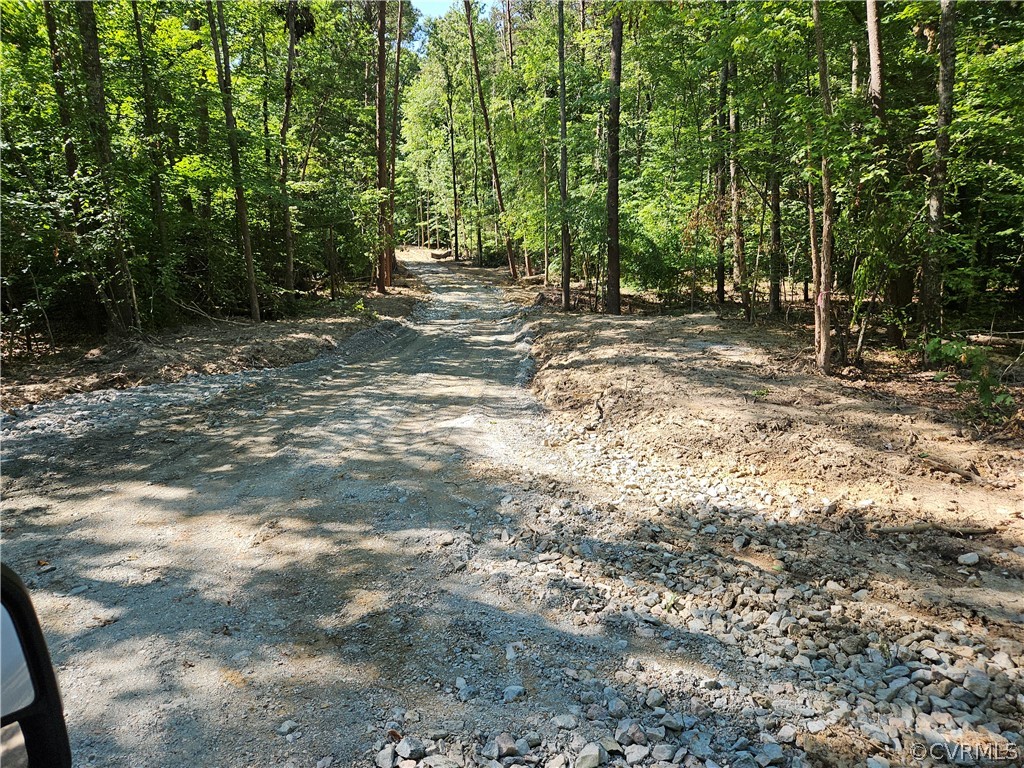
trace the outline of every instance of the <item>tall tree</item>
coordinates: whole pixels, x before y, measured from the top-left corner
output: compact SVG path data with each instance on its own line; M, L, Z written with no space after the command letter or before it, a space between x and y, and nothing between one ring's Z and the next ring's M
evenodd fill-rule
M740 118L736 91L737 65L734 59L729 64L729 78L732 85L729 96L728 122L729 144L729 177L731 204L731 215L733 242L733 272L735 287L740 293L745 316L749 322L752 318L752 311L745 250L745 243L742 212L742 194L740 178L739 147Z
M782 222L781 199L781 158L779 152L781 125L781 110L778 105L782 95L782 82L783 66L781 60L776 59L772 68L772 111L771 120L772 136L771 165L768 172L769 180L770 235L769 250L769 300L768 313L773 314L779 312L782 304L781 283L783 264L781 229Z
M135 37L138 50L143 96L144 130L151 162L153 166L150 175L149 189L153 214L157 229L159 248L159 262L168 258L170 248L166 213L164 207L162 184L162 175L164 168L164 149L161 145L160 134L157 117L155 91L148 60L148 56L142 30L142 23L137 0L132 0L131 5ZM160 269L159 263L153 263L154 274ZM164 281L158 279L158 284L165 286Z
M82 49L82 66L86 81L86 93L88 108L88 122L93 143L98 175L101 183L104 205L115 226L119 228L114 203L112 185L109 177L114 163L106 105L106 94L94 5L92 0L82 0L75 4ZM134 280L120 233L115 234L117 267L113 271L117 271L125 299L127 320L119 319L117 330L142 329Z
M728 122L727 104L730 70L729 61L724 61L719 71L718 95L717 108L714 118L714 136L717 144L714 174L715 193L714 214L714 240L716 283L716 299L719 305L723 305L725 301L725 221L724 214L727 185L726 166L727 151L726 146L726 134Z
M884 69L884 60L881 39L881 31L878 0L866 0L866 21L869 56L869 79L868 92L872 113L880 123L880 127L884 130L885 124Z
M234 114L232 89L230 52L227 40L227 30L223 9L223 0L217 0L215 14L213 0L207 0L206 5L220 92L222 96L236 204L236 212L246 270L249 293L250 316L253 322L260 322L261 316L252 248L247 201L242 174L238 142L238 130Z
M282 212L282 222L286 257L285 270L285 291L293 291L295 286L294 272L295 246L291 214L291 203L288 189L289 161L288 142L291 125L291 117L294 89L294 74L296 59L296 46L297 40L296 25L298 10L298 0L287 0L285 8L285 17L288 39L288 47L284 86L284 103L280 134L279 171L278 181Z
M819 260L817 294L815 298L815 321L817 342L816 365L823 374L830 374L832 365L831 316L831 298L833 278L832 262L835 198L831 177L831 162L827 146L822 152L821 163L821 183L823 196L821 242L817 252ZM812 0L812 11L820 90L825 126L831 123L833 112L823 31L820 0Z
M571 307L570 287L571 283L571 247L567 213L568 192L567 187L567 133L566 100L565 43L564 0L557 0L558 18L558 68L559 90L559 144L560 150L559 171L561 250L561 307L563 311L569 311Z
M620 299L620 253L619 230L619 150L620 94L622 63L622 19L621 12L617 7L611 21L610 82L608 122L607 199L607 241L608 253L606 310L613 315L621 314Z
M480 100L481 112L492 173L492 178L499 215L499 229L502 233L505 243L510 276L515 280L518 276L514 258L514 249L511 235L505 222L500 222L506 211L496 156L493 137L486 100L483 89L473 23L473 9L470 0L464 0L464 6L467 22L471 53L471 57L477 92Z
M950 126L952 122L956 55L955 42L956 0L941 0L941 16L939 30L939 57L938 106L932 168L929 184L927 219L929 239L922 258L920 287L922 332L926 337L942 326L939 302L946 257L946 245L944 240L945 202L950 144Z
M393 273L396 267L395 254L396 241L395 237L396 155L399 138L398 129L398 120L401 89L401 75L402 31L404 0L399 0L396 27L396 45L390 142L389 178L388 255L389 268L388 273L388 281L390 286Z
M377 185L379 198L378 211L378 253L376 279L376 288L379 293L386 292L390 267L387 245L388 192L386 113L386 74L387 70L386 51L386 0L377 0L376 97L376 141Z

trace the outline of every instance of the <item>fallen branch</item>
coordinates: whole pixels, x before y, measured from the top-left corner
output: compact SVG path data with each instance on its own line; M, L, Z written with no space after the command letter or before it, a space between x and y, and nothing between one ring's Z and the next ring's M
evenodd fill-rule
M193 306L189 306L172 299L172 302L181 308L187 311L192 312L214 322L223 323L241 326L247 326L251 323L244 323L211 316L194 305Z
M983 478L975 472L967 470L960 469L946 462L929 457L925 457L920 460L933 471L937 471L954 474L959 476L966 480L979 483L985 483Z
M994 527L979 527L955 526L932 522L920 522L914 524L895 526L875 526L869 529L869 533L876 534L887 534L920 533L935 530L958 536L977 536L994 534L998 530Z

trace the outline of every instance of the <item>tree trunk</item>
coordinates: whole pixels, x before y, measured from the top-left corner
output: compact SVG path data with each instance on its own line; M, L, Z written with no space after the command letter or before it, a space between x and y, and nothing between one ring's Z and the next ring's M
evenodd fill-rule
M258 323L261 319L253 256L246 198L243 184L236 123L234 115L231 76L230 56L223 10L223 0L217 0L217 9L215 17L213 1L207 0L207 11L225 117L238 221L247 275L251 319Z
M161 177L164 166L164 156L159 141L159 129L156 114L155 94L143 38L141 20L137 0L132 0L131 4L135 34L140 60L140 71L143 90L144 129L153 168L150 178L149 189L160 249L160 262L166 260L169 252L169 242L166 213L164 207ZM158 274L160 263L154 263L154 277ZM158 285L162 285L163 281L157 278Z
M73 138L71 110L68 105L63 59L57 40L57 23L51 0L44 0L43 6L51 59L55 95L62 132L63 150L69 184L72 190L71 203L76 233L80 235L82 231L81 213L82 209L80 197L75 189L78 169L78 157ZM106 316L111 328L122 333L125 329L110 299L91 268L87 268L89 281Z
M868 92L872 113L879 122L884 133L885 127L884 66L883 50L881 46L881 38L880 19L878 11L878 0L866 0L867 31L869 55L869 79Z
M545 287L549 285L549 244L548 221L548 179L547 152L546 141L542 140L542 172L543 194L543 207L544 211L543 224L543 254L544 272L543 283Z
M729 174L731 205L731 219L733 235L733 267L734 287L740 294L745 316L748 322L752 319L751 295L748 280L748 271L745 255L745 243L741 203L741 189L738 153L740 122L735 96L736 62L732 60L729 64L729 77L732 84L729 96L728 123L729 143Z
M714 217L715 229L714 246L716 261L716 299L719 306L725 303L725 258L724 254L725 232L724 210L727 184L726 175L726 153L725 134L728 121L727 112L728 87L730 71L729 63L724 62L719 73L719 87L717 111L715 119L715 136L718 143L715 172L715 196Z
M505 207L497 164L493 138L485 97L482 87L474 30L473 17L473 8L470 0L464 0L464 7L467 20L472 62L476 85L480 101L482 118L484 123L485 135L492 172L496 199L499 212L499 218L505 216ZM505 242L510 275L514 281L518 276L514 258L514 247L510 236L505 227L501 226Z
M620 285L619 199L619 132L621 76L622 32L622 19L620 11L616 11L611 21L610 82L609 114L608 118L607 217L608 257L606 307L610 314L617 315L621 314Z
M458 261L460 252L459 235L459 202L457 182L457 171L454 136L455 132L452 87L449 82L447 98L449 119L449 137L452 179L453 215L454 237L454 245L453 252L454 260Z
M953 93L955 77L955 34L956 12L955 0L941 0L941 17L939 33L939 57L938 104L935 145L929 188L927 220L929 237L922 259L920 287L922 332L926 338L941 327L940 295L946 258L946 249L943 236L945 221L945 195L950 138L949 132L953 114Z
M205 157L208 153L210 132L210 120L206 70L202 69L197 79L199 91L196 105L197 129L197 150L200 155ZM201 219L209 220L212 213L212 188L208 181L204 180L200 183L200 202L198 208L198 214ZM189 29L194 32L199 32L201 28L201 17L199 15L189 20ZM193 46L198 50L202 49L202 41L197 41Z
M559 73L560 132L559 186L560 196L561 262L561 309L568 312L571 308L570 286L571 282L571 258L570 239L567 215L567 137L564 14L564 0L558 0L558 51Z
M474 204L476 211L475 229L478 266L483 267L483 252L482 241L483 219L479 194L479 179L478 140L476 114L475 100L471 99L472 128L473 144L473 172L474 176L473 186Z
M293 78L296 59L296 16L298 12L298 0L288 0L285 11L288 34L288 52L285 72L284 103L280 137L279 173L278 180L282 211L282 224L286 257L285 270L285 291L292 292L295 286L294 271L295 246L291 220L290 199L288 188L289 162L288 141L294 86Z
M377 69L376 94L376 139L377 183L379 199L378 210L378 259L376 274L376 288L379 293L386 293L389 265L387 241L388 187L386 117L386 34L385 28L386 14L386 0L377 0L377 53L376 57Z
M819 250L819 289L815 301L815 312L818 341L816 352L817 367L824 374L831 373L831 308L833 231L835 198L831 183L831 163L827 148L821 156L823 197L821 244ZM820 0L812 0L812 10L818 66L819 80L825 123L831 122L833 111L829 88L827 62L825 52Z
M393 274L397 267L395 252L395 196L397 143L399 138L398 129L398 122L401 78L400 67L402 44L403 0L399 0L398 7L396 31L396 49L390 141L389 176L389 184L388 251L388 285L392 284Z
M73 185L78 171L78 158L72 135L72 120L67 98L63 59L57 40L57 31L56 18L53 12L52 0L44 0L43 6L49 46L58 114L62 130L63 150L69 182ZM72 207L76 220L81 212L81 202L78 194L72 194Z
M780 140L781 116L777 105L773 104L772 124L773 132L773 144L771 168L769 175L770 216L769 289L769 314L779 313L781 306L781 281L783 270L783 261L781 237L781 193L780 188L781 170L781 159L777 148ZM773 66L773 100L782 96L782 62L777 60Z
M82 49L82 67L86 82L86 94L88 106L87 117L98 167L97 172L103 188L104 204L108 212L113 215L113 195L108 175L114 160L112 151L106 107L104 76L102 69L95 11L92 0L82 0L75 4ZM120 331L128 328L139 329L141 325L135 286L124 245L119 241L115 247L116 257L125 296L123 300L127 305L128 320L114 329Z

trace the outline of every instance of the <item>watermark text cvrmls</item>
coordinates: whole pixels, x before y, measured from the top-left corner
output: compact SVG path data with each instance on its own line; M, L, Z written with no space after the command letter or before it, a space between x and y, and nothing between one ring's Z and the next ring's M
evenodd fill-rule
M1003 743L965 744L946 742L927 745L923 744L915 744L911 746L911 753L914 758L919 759L931 758L956 764L978 764L1017 761L1021 754L1021 750L1014 744Z

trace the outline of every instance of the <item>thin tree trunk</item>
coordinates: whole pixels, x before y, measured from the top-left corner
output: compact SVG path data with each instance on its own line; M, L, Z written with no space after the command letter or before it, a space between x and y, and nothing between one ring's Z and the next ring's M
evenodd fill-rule
M217 0L217 11L215 17L213 0L207 0L207 11L225 117L238 221L247 275L249 293L250 315L253 321L258 323L261 319L253 256L246 198L242 175L236 123L234 115L231 77L230 56L223 10L223 0Z
M876 122L874 144L881 163L886 165L888 152L886 106L884 86L884 59L881 41L880 17L877 0L866 0L866 20L869 61L868 97L871 109ZM899 313L912 299L913 277L905 266L897 266L889 278L886 293L886 299L896 311L891 313L894 320L887 325L888 341L902 348L905 344L905 327L899 320ZM875 206L884 204L882 191L876 182L873 186L871 204Z
M319 103L303 156L303 159L300 166L299 178L300 182L305 181L308 165L311 155L313 145L319 133L323 111L330 94L325 94Z
M564 0L558 0L558 53L559 69L560 145L559 174L561 250L561 309L568 312L571 308L570 286L571 282L571 254L570 239L567 215L567 136L564 16Z
M544 274L543 283L545 287L549 285L549 244L548 221L548 183L547 152L546 141L542 140L542 171L543 193L543 207L544 211L543 226L543 252Z
M473 187L474 202L476 213L475 231L478 266L483 267L483 250L482 241L483 219L479 194L479 157L475 100L471 98L472 129L473 143L473 172L474 176Z
M282 209L282 222L286 257L285 270L285 290L289 292L294 291L294 267L295 251L294 234L292 228L290 198L288 188L289 162L288 141L294 86L294 73L296 58L296 18L298 11L298 0L288 0L285 11L288 34L288 50L285 74L283 115L280 131L280 142L278 183Z
M449 137L452 178L454 241L453 257L458 262L460 252L459 237L459 202L457 180L457 171L454 136L455 132L453 105L453 96L450 82L447 96L449 119Z
M727 103L730 68L728 62L724 62L720 70L719 79L718 107L715 119L715 136L718 143L715 173L715 198L714 219L715 225L714 248L716 260L716 300L719 305L725 305L725 257L724 253L725 235L724 210L727 184L726 173L726 151L725 134L727 127Z
M873 115L878 119L884 133L885 125L884 66L883 50L881 44L881 37L880 20L877 0L866 0L867 33L869 53L869 78L868 93Z
M752 318L752 311L748 270L746 262L744 230L742 217L740 172L738 154L740 119L735 96L736 62L732 60L729 64L729 74L732 85L729 96L728 125L729 141L729 169L731 204L731 219L733 234L734 288L740 292L743 309L748 323Z
M817 216L815 205L815 188L812 181L808 181L806 191L812 276L811 285L811 296L808 296L808 285L805 278L804 283L804 302L808 301L812 297L816 300L820 287L820 257ZM821 329L818 323L817 310L815 307L814 316L814 341L815 355L820 344L820 337ZM808 151L808 161L812 160Z
M388 187L386 115L386 33L385 29L386 13L386 0L378 0L376 4L377 8L377 41L376 124L376 149L378 194L380 198L378 208L378 258L376 278L376 288L379 293L385 293L388 279L389 263L387 243Z
M395 253L395 229L396 165L397 145L399 137L398 128L401 77L400 68L402 45L402 29L404 0L399 0L398 5L396 33L396 48L390 140L389 177L389 183L388 252L388 285L391 285L397 264Z
M262 121L263 149L265 172L268 179L273 176L272 145L270 131L270 123L269 98L271 73L266 38L265 18L260 15L260 47L262 55L263 70L262 87ZM273 243L278 205L268 187L265 203L267 208L267 243Z
M492 173L497 204L499 212L499 218L505 216L505 207L497 164L493 138L485 97L482 87L474 30L473 17L473 9L470 0L464 0L464 7L467 20L473 69L480 103ZM509 233L504 230L503 234L505 242L510 275L514 281L518 276L514 258L514 250L512 241ZM506 230L503 225L499 229Z
M150 179L149 189L160 249L160 261L166 260L170 250L166 214L164 206L161 176L164 165L163 151L159 144L159 129L157 120L154 90L142 33L142 27L137 0L132 0L131 4L135 34L140 60L140 70L143 90L144 129L153 167ZM152 264L155 274L160 270L160 263ZM157 279L158 284L162 285L163 281Z
M611 21L610 80L609 114L608 118L607 219L608 255L606 307L610 314L617 315L621 314L620 283L619 201L619 127L620 107L622 36L622 19L620 11L616 11Z
M822 155L822 234L819 252L819 291L815 299L816 319L820 330L818 347L816 351L817 366L823 374L831 373L831 311L833 231L835 198L831 183L831 163L827 148ZM829 88L827 62L825 52L820 0L813 0L812 9L820 88L825 122L831 122L833 111Z
M196 102L197 132L196 142L199 155L204 157L208 155L210 132L210 120L206 70L202 69L197 79L199 93ZM200 202L198 208L198 215L201 219L209 220L212 213L212 188L208 181L204 180L199 182L200 188ZM194 32L200 32L202 24L200 10L196 16L189 19L189 29ZM202 42L197 40L193 47L197 50L202 50Z
M338 293L337 258L334 231L334 226L329 224L325 241L326 260L329 273L330 289L331 301L336 300Z
M63 150L68 178L73 187L78 169L78 158L72 135L72 119L67 100L63 58L57 40L57 26L51 0L43 0L43 6L49 46L58 114L62 130ZM71 201L76 223L81 212L81 202L78 194L74 193Z
M938 87L938 104L935 145L929 188L927 220L929 237L922 259L920 288L921 304L921 328L925 337L941 328L940 297L943 271L946 259L946 248L942 238L945 222L945 195L950 138L949 132L953 114L953 95L955 76L955 39L956 7L955 0L941 0L941 17L939 33L939 51L940 61Z
M781 281L783 270L783 258L781 238L781 192L780 188L781 170L781 159L778 152L779 134L781 129L779 109L774 103L772 109L773 144L771 166L769 173L770 224L769 265L769 314L779 313L781 306ZM782 62L777 60L773 66L773 101L782 94Z

